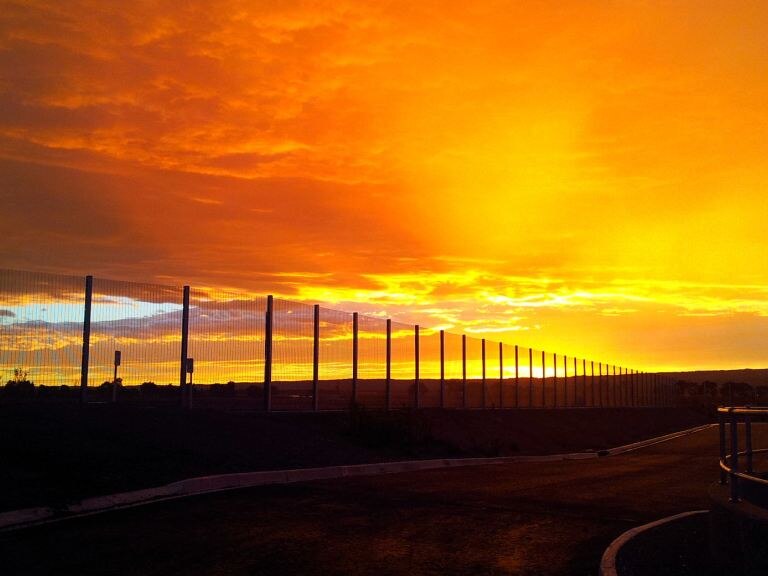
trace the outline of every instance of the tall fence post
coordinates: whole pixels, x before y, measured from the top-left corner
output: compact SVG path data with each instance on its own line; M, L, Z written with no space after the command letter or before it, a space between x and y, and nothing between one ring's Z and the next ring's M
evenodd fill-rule
M189 331L190 289L187 284L183 288L182 316L180 358L180 393L181 405L185 407L190 407L190 393L187 381L188 341Z
M415 325L414 330L414 341L415 347L414 352L415 372L414 370L415 384L415 407L419 409L421 404L420 399L420 341L419 334L420 330L419 325Z
M82 341L81 369L80 388L80 401L84 404L87 400L87 391L89 371L90 345L91 319L93 284L93 276L89 275L85 279L84 304L83 330Z
M616 371L616 367L614 364L612 367L612 394L613 398L611 406L618 406L617 397L617 392Z
M541 404L542 408L546 408L546 364L545 353L546 352L542 351L541 356L541 365L542 370L541 385L542 392L541 393Z
M519 350L518 345L515 345L515 397L515 408L519 408Z
M386 409L390 411L391 407L392 392L391 379L391 360L392 352L391 329L392 323L391 319L387 319L386 322Z
M440 407L445 409L445 332L441 328L440 333Z
M467 368L466 341L466 335L462 333L462 386L463 404L463 408L466 409L467 407Z
M352 362L352 403L357 405L358 393L358 373L359 351L359 342L358 338L359 332L359 321L358 312L353 312L353 339Z
M587 378L586 363L586 359L582 359L582 383L584 403L585 407L587 404Z
M481 341L481 353L482 375L482 409L486 409L486 396L487 392L486 387L486 341L484 337Z
M263 394L264 410L269 413L272 408L272 400L271 395L273 348L273 328L274 306L274 300L272 295L267 295L267 304L265 318L265 354L264 375Z
M504 385L503 354L503 343L499 341L499 408L502 409L504 408L504 395L503 391Z
M319 355L320 333L320 308L318 304L313 305L313 411L319 411Z
M594 408L595 404L595 378L594 365L594 361L590 361L591 363L591 404Z
M598 364L599 373L598 371L597 391L598 389L598 403L599 407L603 407L604 404L603 399L603 381L602 364L600 361Z

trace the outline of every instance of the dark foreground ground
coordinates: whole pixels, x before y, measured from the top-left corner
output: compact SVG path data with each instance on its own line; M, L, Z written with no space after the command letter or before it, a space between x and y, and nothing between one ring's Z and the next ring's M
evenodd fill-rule
M707 507L707 485L717 479L717 430L710 430L620 456L578 461L493 465L259 488L172 501L0 535L3 575L73 574L158 575L195 574L220 575L304 574L311 575L472 575L595 575L603 549L617 536L628 528L679 512ZM768 436L763 429L756 433L756 442L764 443Z
M174 407L96 405L84 407L62 404L18 404L0 406L0 436L2 447L0 470L0 511L43 505L57 506L92 496L155 486L199 475L271 469L282 469L435 457L540 454L608 448L705 423L706 414L688 409L636 408L534 410L440 410L368 411L312 413L237 413L209 410L182 411Z

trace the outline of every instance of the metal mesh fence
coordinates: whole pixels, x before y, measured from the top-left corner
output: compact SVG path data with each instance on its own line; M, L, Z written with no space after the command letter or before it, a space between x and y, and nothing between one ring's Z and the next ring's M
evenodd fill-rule
M444 335L444 368L445 372L444 389L444 399L445 407L450 408L461 408L465 407L465 394L463 360L463 340L461 335L446 332Z
M272 408L276 410L310 410L314 407L313 380L314 312L314 306L275 298L273 308L273 354L272 377Z
M2 383L31 381L37 386L78 386L80 382L80 367L84 310L83 292L84 288L84 278L80 277L8 270L0 270L0 376Z
M359 348L359 359L358 368L359 380L357 388L357 400L361 405L371 408L386 408L387 400L386 369L386 329L387 323L385 319L363 316L359 316L358 344Z
M267 298L230 290L192 289L188 313L188 358L195 359L193 398L201 404L245 409L264 409L264 373L271 372L271 410L345 410L355 402L370 408L444 407L451 408L502 408L599 407L658 405L669 399L668 389L663 389L654 375L632 371L603 362L580 359L421 327L417 335L416 326L274 298L271 341L267 341ZM84 330L89 325L88 401L121 400L179 398L182 359L183 289L178 286L93 279L90 324L85 324L86 278L0 269L0 373L5 383L0 397L9 398L25 386L35 393L79 397ZM272 363L266 367L266 349L272 352ZM113 386L116 377L122 386Z
M188 356L194 359L194 369L195 395L198 403L204 401L206 405L223 405L254 409L261 408L263 389L264 365L264 342L266 299L224 290L192 290L190 299Z
M183 292L180 287L118 281L95 278L93 284L90 343L89 383L100 389L89 393L89 400L107 400L112 390L112 382L116 375L121 380L120 393L124 395L169 399L177 396L180 377L180 348ZM115 366L117 350L120 354L120 366Z
M331 409L335 410L348 408L352 402L352 380L353 342L353 314L319 307L319 357L318 408L323 409Z
M440 389L441 384L440 381L441 370L440 357L440 333L439 331L420 328L420 349L419 353L420 367L420 405L423 407L439 407L441 398Z
M416 403L415 368L415 326L396 322L391 322L391 407L415 407Z

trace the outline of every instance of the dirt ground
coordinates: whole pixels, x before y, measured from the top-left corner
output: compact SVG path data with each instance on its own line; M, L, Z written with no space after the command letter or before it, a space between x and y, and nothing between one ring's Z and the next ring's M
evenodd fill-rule
M183 411L173 406L152 406L24 404L0 407L0 437L2 441L2 464L0 468L0 511L43 505L59 505L92 496L161 485L186 478L209 474L442 457L535 454L605 448L700 424L706 420L706 415L690 410L638 408L533 410L424 410L299 413L237 413L213 410Z
M710 430L622 455L592 460L494 465L258 488L178 500L54 524L0 535L0 555L6 575L71 574L160 575L191 574L264 575L268 574L349 575L377 574L392 575L442 575L499 574L568 576L596 574L602 552L612 539L631 527L675 513L707 507L707 486L717 478L717 430ZM765 444L768 434L761 428L754 441Z

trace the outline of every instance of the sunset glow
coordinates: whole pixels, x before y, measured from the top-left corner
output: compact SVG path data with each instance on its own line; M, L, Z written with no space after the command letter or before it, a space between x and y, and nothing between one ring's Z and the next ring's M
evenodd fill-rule
M651 370L765 367L768 330L768 106L768 3L740 1L692 3L646 2L290 2L141 2L133 3L8 1L0 12L0 200L5 209L0 267L229 290L246 298L268 294L514 344ZM136 297L114 303L138 318L173 309ZM7 298L0 306L16 315L33 314L22 299ZM66 315L66 294L57 301Z

